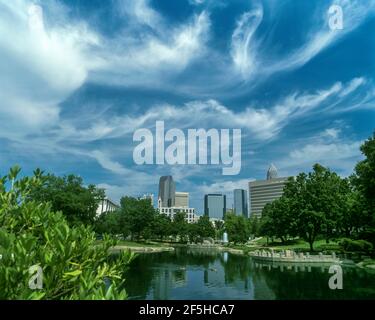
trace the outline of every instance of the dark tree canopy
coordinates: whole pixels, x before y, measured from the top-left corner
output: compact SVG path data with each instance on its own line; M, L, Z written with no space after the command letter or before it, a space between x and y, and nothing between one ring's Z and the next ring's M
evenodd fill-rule
M120 199L121 207L121 211L123 215L124 222L124 226L128 229L130 233L132 238L140 239L142 236L146 238L150 237L151 227L155 217L156 213L154 208L148 199L139 199L132 197L124 197Z
M104 190L100 189L93 185L84 186L82 177L74 175L59 177L52 174L48 174L42 178L43 180L43 184L34 188L30 194L29 197L34 200L44 202L50 202L52 206L52 211L61 211L64 215L69 223L72 224L82 223L87 225L94 223L97 208L100 200L104 198L105 196Z

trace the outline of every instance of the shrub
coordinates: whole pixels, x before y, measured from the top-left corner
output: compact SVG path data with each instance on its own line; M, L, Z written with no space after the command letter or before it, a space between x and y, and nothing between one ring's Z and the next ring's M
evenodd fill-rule
M124 267L132 260L133 256L130 252L126 252L114 261L110 261L108 249L116 243L106 237L99 245L95 245L96 241L95 233L89 228L82 225L80 226L70 227L61 212L53 212L49 203L42 203L34 201L28 197L29 191L40 183L41 171L34 172L34 177L16 180L20 169L16 167L12 169L8 175L0 179L0 299L126 299L126 292L119 289L121 282L121 277ZM29 283L32 278L29 272L31 266L41 267L42 273L42 289L32 290Z
M356 252L365 252L367 253L373 250L373 245L369 242L365 240L353 240L345 238L341 240L339 244L345 251Z

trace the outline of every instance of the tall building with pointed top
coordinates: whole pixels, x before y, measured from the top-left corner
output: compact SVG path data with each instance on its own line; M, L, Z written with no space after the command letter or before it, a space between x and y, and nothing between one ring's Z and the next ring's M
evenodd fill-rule
M269 180L277 178L278 176L277 168L271 163L271 164L267 172L267 180Z
M173 207L175 204L175 183L172 176L162 176L159 181L159 188L158 203L158 207Z
M249 182L249 188L250 210L250 216L254 216L261 217L264 206L268 203L270 203L282 196L284 187L289 177L278 177L277 169L272 163L267 172L267 180L260 180Z

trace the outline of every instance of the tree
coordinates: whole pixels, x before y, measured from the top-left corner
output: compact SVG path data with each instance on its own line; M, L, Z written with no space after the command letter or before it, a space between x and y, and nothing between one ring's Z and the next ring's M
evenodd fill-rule
M28 197L32 200L40 202L50 202L53 211L61 211L65 216L68 222L72 225L80 223L87 225L92 225L94 222L99 201L105 197L104 191L93 185L84 186L82 178L74 175L70 175L62 177L58 177L52 174L49 174L45 176L41 174L40 178L42 183L32 189Z
M214 223L215 229L215 233L216 239L222 239L224 231L225 231L224 225L224 221L220 220L216 220Z
M374 214L375 208L375 130L373 136L368 139L364 143L360 148L361 152L366 158L358 163L355 168L355 173L352 179L353 182L357 188L364 196L366 200L372 211L372 214Z
M252 216L252 217L248 219L249 227L249 232L252 237L257 237L260 231L260 224L259 220L257 216Z
M294 231L292 227L293 225L293 217L291 214L290 200L286 197L282 197L268 204L264 208L262 212L261 227L262 234L269 237L273 237L280 238L282 242L285 242L288 237L293 235Z
M0 299L122 299L126 298L126 292L120 289L124 267L132 260L133 256L130 252L124 252L116 260L110 259L108 249L116 243L106 237L100 244L96 243L95 234L92 229L81 224L77 226L70 226L66 220L66 215L60 212L53 212L51 203L33 200L30 194L43 183L40 170L34 172L34 176L17 179L20 168L13 168L8 175L0 179L0 253L1 257L0 270ZM35 290L30 284L33 279L29 274L29 270L38 270L39 277L42 271L42 288ZM6 189L10 182L10 190Z
M157 213L152 205L148 199L139 199L131 197L124 197L120 199L121 207L121 213L122 211L124 222L122 227L129 231L132 239L136 238L138 240L142 237L146 239L150 238L151 234L150 229Z
M247 241L249 237L249 234L248 225L245 217L236 215L231 213L230 213L225 216L225 228L228 234L229 241L236 243L243 243Z
M188 225L188 229L189 241L193 243L201 243L203 242L203 238L201 237L200 226L197 224L199 223L192 223Z
M170 235L171 231L171 223L172 223L169 217L163 214L156 214L152 223L151 227L153 235L157 237L162 241L165 237Z
M351 188L348 188L347 181L341 179L337 174L318 164L314 164L313 171L307 174L301 172L295 179L291 178L285 186L282 198L288 200L289 211L292 224L291 225L290 232L300 236L310 244L310 249L313 250L313 244L317 236L322 233L325 236L327 241L333 236L338 234L338 221L346 209L348 192L349 194Z
M200 217L197 223L200 232L200 236L204 238L214 238L215 236L215 230L213 225L209 219L209 217L205 215Z
M181 242L187 242L189 234L189 228L188 223L186 220L186 214L183 212L177 212L174 216L172 224L172 234L179 238L180 243Z
M125 237L129 234L129 230L125 224L124 223L124 216L120 210L117 210L112 212L108 212L101 214L95 223L95 231L100 234L104 234L117 235L121 234Z
M373 136L366 140L360 149L365 158L356 165L354 174L351 178L351 180L356 189L359 194L358 197L361 200L357 202L361 217L363 220L359 236L370 241L375 245L375 130Z

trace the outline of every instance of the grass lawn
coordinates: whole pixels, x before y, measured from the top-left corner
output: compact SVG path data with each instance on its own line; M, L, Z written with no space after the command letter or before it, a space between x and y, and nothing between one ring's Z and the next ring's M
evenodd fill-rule
M268 246L273 248L277 250L288 250L305 251L309 251L310 249L309 243L300 239L299 240L295 240L287 242L286 244L282 244L281 242L274 242L269 244ZM330 241L327 245L326 240L316 240L313 245L314 251L323 251L327 250L340 251L340 247L337 242L333 241Z

